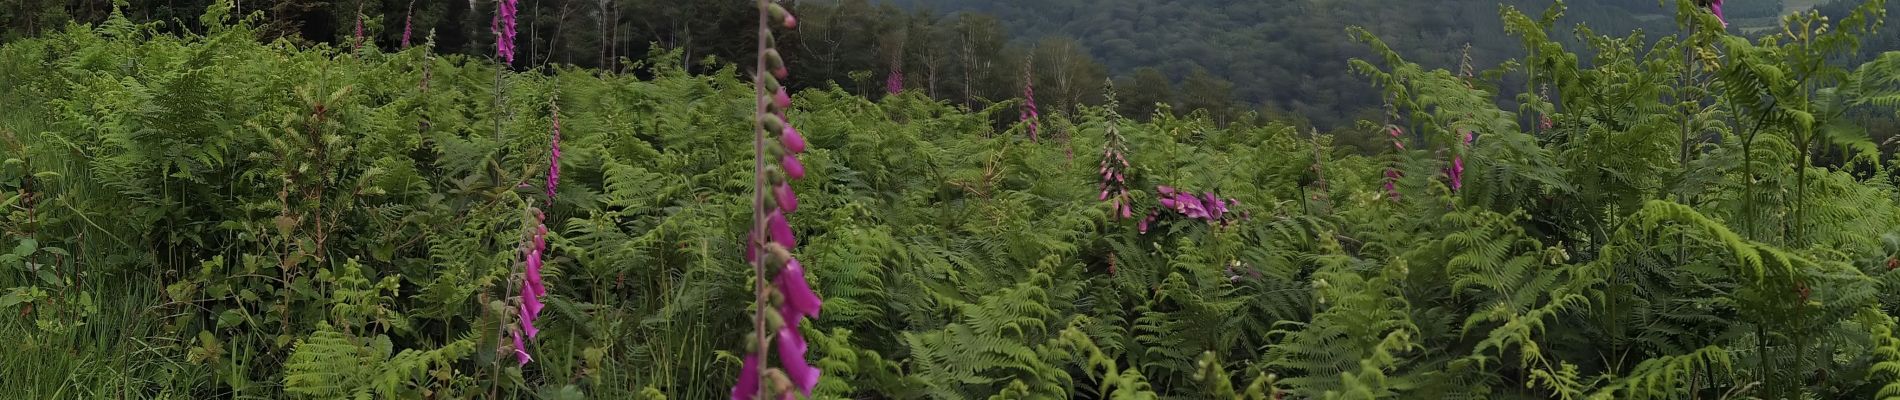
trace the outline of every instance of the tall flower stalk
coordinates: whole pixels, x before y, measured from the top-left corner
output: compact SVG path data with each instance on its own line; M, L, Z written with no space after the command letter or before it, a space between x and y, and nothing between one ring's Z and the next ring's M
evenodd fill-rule
M403 32L400 45L402 49L406 49L410 47L413 22L413 9L414 1L412 0L409 5L405 13L405 19Z
M1110 213L1116 218L1125 219L1133 218L1133 204L1127 181L1127 174L1132 169L1126 157L1128 149L1125 139L1119 132L1117 124L1119 117L1114 110L1116 106L1111 85L1110 87L1107 107L1108 113L1105 132L1106 140L1098 171L1101 180L1100 185L1101 193L1097 201L1109 201L1114 210Z
M542 274L543 258L547 253L545 215L539 208L532 207L528 208L534 224L528 231L529 236L520 250L524 258L519 300L517 304L518 327L509 330L513 343L513 352L520 366L532 362L532 357L526 350L526 341L532 341L538 334L539 330L534 323L544 306L542 299L547 295Z
M364 30L362 8L360 3L355 16L355 18L352 41L352 51L359 51L364 43L365 39L365 34Z
M1461 131L1462 140L1452 158L1451 166L1446 170L1450 181L1450 186L1453 191L1460 191L1462 188L1463 177L1465 169L1464 164L1462 159L1463 153L1467 152L1475 137L1472 131Z
M897 94L902 92L904 88L904 79L901 52L899 55L894 57L886 81L887 94Z
M1025 67L1024 90L1024 107L1020 115L1021 121L1026 124L1026 128L1033 143L1039 140L1039 112L1034 98L1033 81L1033 62L1026 62Z
M795 390L809 397L822 372L806 361L807 344L798 328L803 318L818 317L822 302L810 288L801 264L792 254L798 243L785 215L797 210L797 202L789 181L803 178L806 172L796 156L807 148L804 139L786 120L785 112L790 108L790 95L778 80L790 74L776 48L770 24L776 20L786 29L796 28L796 19L780 5L766 0L757 0L760 13L758 29L758 56L754 71L755 95L755 163L752 230L747 241L745 257L755 273L755 310L747 354L742 361L741 372L729 396L735 400L750 399L787 398ZM777 349L778 367L770 367L769 350Z
M1388 197L1394 201L1399 201L1402 194L1398 191L1397 184L1403 177L1403 173L1396 164L1388 168L1385 172L1385 181L1384 188ZM1395 151L1402 152L1406 150L1402 137L1403 133L1402 129L1395 125L1391 125L1387 127L1387 131L1392 140Z

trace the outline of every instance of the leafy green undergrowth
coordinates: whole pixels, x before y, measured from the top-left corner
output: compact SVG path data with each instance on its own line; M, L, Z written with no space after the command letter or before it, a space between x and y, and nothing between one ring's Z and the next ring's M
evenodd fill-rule
M837 89L801 91L790 114L811 144L796 215L801 256L825 313L803 325L813 363L826 371L814 398L1859 398L1900 396L1900 343L1892 316L1900 304L1900 196L1886 156L1853 125L1856 114L1893 111L1900 54L1855 67L1828 65L1877 19L1879 2L1817 34L1747 43L1709 27L1651 48L1636 39L1590 36L1590 66L1546 37L1562 6L1537 17L1506 8L1502 18L1536 55L1497 71L1530 74L1533 88L1497 88L1489 73L1421 69L1361 30L1353 34L1380 56L1352 65L1384 90L1393 118L1362 130L1404 145L1371 157L1335 150L1332 138L1280 126L1221 125L1164 110L1144 124L1120 118L1113 105L1046 117L1040 143L1014 123L1016 101L974 111L907 93L872 102ZM118 20L0 46L0 145L8 150L0 174L0 229L13 245L0 247L0 330L16 347L0 353L0 380L34 398L725 398L737 371L753 295L740 244L750 217L753 91L734 68L704 77L680 72L681 53L658 51L627 75L561 67L503 72L492 62L432 54L427 45L394 53L261 43L214 5L204 33L180 38ZM532 208L548 211L547 303L528 365L516 364L505 338ZM1103 198L1101 157L1114 135L1134 205L1126 218ZM552 200L542 194L555 109L560 110L562 180ZM1199 195L1226 212L1188 215L1169 193ZM1493 98L1519 95L1524 110L1497 110Z

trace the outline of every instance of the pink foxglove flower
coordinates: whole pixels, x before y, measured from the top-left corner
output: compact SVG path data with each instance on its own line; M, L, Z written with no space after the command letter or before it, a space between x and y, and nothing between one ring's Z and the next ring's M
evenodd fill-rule
M509 331L514 341L518 363L522 365L532 361L524 347L523 334L529 341L538 336L539 329L534 323L545 306L542 299L547 294L541 271L543 266L543 256L547 253L546 240L547 230L544 223L545 216L539 209L530 207L530 212L535 219L535 226L531 231L529 241L522 252L524 256L522 286L520 293L520 301L517 307L519 326Z
M1234 199L1220 197L1213 191L1204 192L1199 195L1167 186L1157 186L1157 195L1161 208L1172 212L1186 218L1227 226L1239 219L1244 219L1244 214L1240 215L1233 213L1231 207L1238 206L1240 202ZM1161 216L1158 211L1147 216L1137 224L1138 231L1145 233Z
M517 0L498 0L497 14L491 24L491 28L497 35L497 54L508 64L512 64L514 60L516 29Z
M518 361L518 365L524 365L532 361L532 357L525 351L525 345L523 340L517 332L512 338L514 349L512 350Z
M1462 186L1462 177L1465 169L1462 161L1462 157L1454 157L1451 169L1450 170L1450 183L1451 187L1454 191L1461 190Z
M904 88L904 79L902 67L901 58L893 60L892 67L887 76L886 83L887 94L897 94L902 92Z
M1387 169L1385 172L1386 181L1384 186L1387 196L1395 201L1402 198L1396 186L1397 182L1402 178L1403 173L1396 169Z
M1400 194L1396 186L1397 181L1402 177L1402 172L1398 171L1397 166L1391 166L1385 172L1386 180L1384 187L1387 196L1395 201L1401 198ZM1388 132L1392 140L1396 150L1402 152L1406 150L1402 139L1403 131L1395 125L1388 125Z
M1039 114L1034 97L1033 84L1032 63L1026 63L1025 74L1024 97L1025 101L1024 108L1020 114L1021 120L1025 123L1032 142L1039 141L1038 127L1039 121Z
M1131 219L1133 214L1132 205L1133 201L1126 181L1127 175L1131 169L1126 159L1128 148L1125 140L1119 132L1117 122L1118 116L1111 110L1105 131L1106 143L1098 169L1100 177L1098 201L1110 201L1116 210L1113 214L1122 219Z
M411 6L405 17L405 21L403 33L401 41L401 48L405 49L409 47L411 43L411 36L413 20L413 1Z
M760 391L760 387L759 376L761 375L760 370L760 362L758 354L747 354L743 360L739 380L732 390L730 398L735 399L749 399Z
M1453 191L1461 190L1464 171L1465 171L1464 164L1462 160L1462 154L1458 154L1453 157L1451 168L1447 170L1450 180L1450 186ZM1462 131L1463 143L1459 152L1461 153L1473 143L1475 139L1474 133L1470 131Z
M1723 0L1711 0L1709 3L1709 7L1711 11L1721 22L1725 29L1728 25L1722 8L1723 4Z
M811 365L806 361L807 343L795 326L789 324L777 332L777 344L779 358L786 376L790 379L794 387L808 397L822 374L821 370Z
M802 264L792 254L798 242L785 214L797 211L798 203L790 181L805 178L806 171L797 156L806 150L807 142L785 117L792 103L789 94L777 81L790 75L776 50L766 46L772 39L766 21L777 20L786 28L796 27L796 19L779 4L761 0L761 49L754 74L757 106L754 143L756 158L753 227L745 248L745 258L753 267L758 284L755 294L760 302L772 301L776 304L760 304L754 318L754 342L743 360L739 377L730 394L733 400L760 400L761 395L788 399L794 397L789 393L772 393L779 388L761 384L767 373L782 373L795 391L810 395L823 372L806 361L808 346L799 328L803 319L818 317L823 302L808 284ZM766 312L777 311L783 324L770 327ZM772 367L767 355L772 353L770 347L776 347L779 368ZM776 170L766 167L768 159L778 161Z

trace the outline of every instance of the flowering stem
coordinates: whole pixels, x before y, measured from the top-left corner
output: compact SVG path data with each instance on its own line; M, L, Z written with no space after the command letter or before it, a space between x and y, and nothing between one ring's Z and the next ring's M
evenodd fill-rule
M753 227L750 239L752 244L764 243L767 221L765 191L767 187L766 164L766 147L767 133L764 126L764 117L767 113L768 96L765 86L765 76L768 72L766 53L767 49L767 38L771 35L769 25L769 0L756 0L759 13L757 32L758 36L754 77L755 96L754 141L755 162L754 166ZM769 257L760 256L751 261L754 274L755 313L753 319L755 353L760 366L768 365L770 340L768 334L766 316L769 294L766 282L765 260ZM768 385L761 384L755 399L765 399ZM766 368L756 368L758 382L767 382L765 375Z

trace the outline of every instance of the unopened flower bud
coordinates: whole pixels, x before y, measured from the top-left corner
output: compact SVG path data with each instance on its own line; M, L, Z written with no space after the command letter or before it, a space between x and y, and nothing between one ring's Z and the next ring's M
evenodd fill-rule
M788 178L793 179L803 179L805 176L805 171L803 166L795 156L788 154L782 157L782 165Z
M782 20L790 16L790 13L780 4L773 3L768 5L768 11L771 19Z
M788 151L794 154L803 153L806 149L807 144L801 134L790 124L785 124L781 132L780 140L783 147Z
M767 114L759 116L759 118L764 127L768 131L779 131L783 130L785 126L783 120L777 116L772 114Z
M775 266L783 265L793 257L789 250L782 244L775 242L768 242L763 247L767 256L767 264Z
M767 48L763 54L766 60L768 70L769 69L776 70L785 68L785 65L779 52L774 48Z

